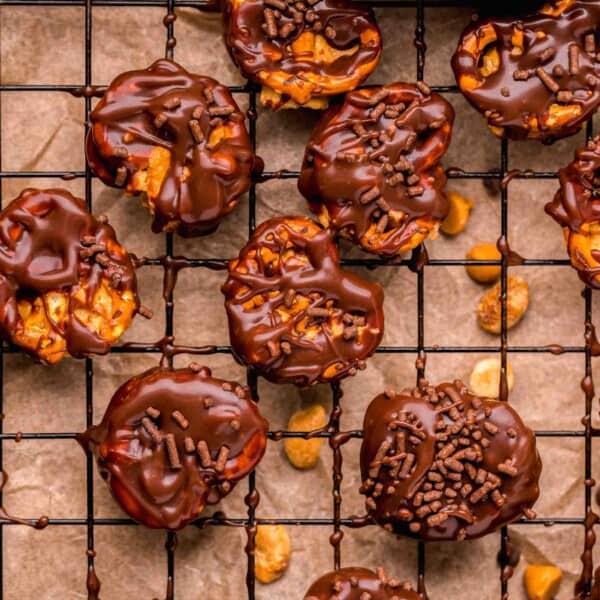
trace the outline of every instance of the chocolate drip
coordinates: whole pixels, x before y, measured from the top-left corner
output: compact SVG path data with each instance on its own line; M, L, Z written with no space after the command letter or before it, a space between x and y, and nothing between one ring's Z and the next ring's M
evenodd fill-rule
M541 470L541 462L535 446L535 435L522 422L516 412L505 402L479 398L470 394L461 382L447 383L433 387L422 381L419 387L399 394L389 391L375 398L367 410L364 423L364 439L361 451L362 493L367 496L367 509L377 522L389 531L431 541L472 539L493 531L524 515L533 517L531 509L539 494L538 480Z
M87 595L88 600L101 600L99 595L101 587L101 583L96 573L94 566L90 565L88 568L86 581Z
M439 94L427 94L410 84L398 83L387 86L348 93L342 106L330 108L314 130L307 146L298 186L300 191L308 199L310 209L319 216L320 221L368 251L391 257L412 249L435 232L448 211L448 203L443 190L447 178L439 163L450 142L454 113L452 108Z
M408 581L403 582L394 578L388 578L383 568L379 567L376 572L360 567L348 567L325 574L312 584L303 599L306 600L423 600Z
M246 246L241 250L239 259L230 262L228 279L223 286L232 348L238 360L255 367L260 374L271 381L308 385L316 382L334 381L355 373L366 366L365 359L373 353L383 334L382 290L379 286L368 282L340 268L338 252L330 233L305 217L273 218L259 226Z
M519 254L511 248L506 237L507 236L502 236L497 240L497 245L498 251L505 257L508 266L517 266L525 264L525 259Z
M600 66L596 53L587 53L585 41L587 35L596 31L600 16L600 7L594 0L578 0L562 9L549 5L537 14L517 21L513 18L488 18L470 25L462 35L452 65L461 90L471 104L485 115L494 132L515 139L533 138L548 142L576 133L594 113L600 103L598 81ZM495 52L498 64L493 64Z
M266 446L267 423L260 415L246 388L213 378L209 369L192 364L189 368L176 370L155 368L129 380L117 390L100 424L89 429L78 438L84 450L95 453L99 469L117 500L131 517L148 527L178 529L197 518L205 504L214 504L229 493L238 481L253 469L262 457Z
M254 159L251 143L244 124L244 117L227 88L209 77L189 73L174 62L163 59L156 62L147 69L123 73L115 79L90 115L92 125L87 143L87 155L91 168L108 186L125 187L128 192L136 194L144 190L154 218L153 231L176 231L183 236L205 235L214 231L223 217L233 210L240 196L249 189Z
M0 519L8 521L15 524L18 524L27 526L37 530L41 530L48 526L49 522L49 517L43 516L32 522L10 514L3 506L0 506ZM7 473L2 469L0 472L0 494L6 486L9 478Z

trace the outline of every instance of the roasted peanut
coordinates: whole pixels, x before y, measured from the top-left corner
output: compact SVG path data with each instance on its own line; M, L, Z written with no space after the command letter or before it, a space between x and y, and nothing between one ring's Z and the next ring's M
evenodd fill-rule
M449 210L448 214L440 226L441 231L447 235L456 235L462 232L465 228L468 222L471 210L474 205L474 202L458 193L450 191L446 193L449 203Z
M308 440L296 438L287 438L284 443L285 452L290 463L295 467L299 469L309 469L314 467L318 463L321 448L324 442L324 438L315 438ZM311 431L323 427L327 421L327 415L323 406L319 404L315 404L305 409L300 410L293 414L289 420L287 428L290 432Z
M499 334L501 330L501 304L500 300L501 288L500 281L481 297L476 310L478 322L481 327L490 333ZM524 315L528 307L529 301L529 288L527 282L519 276L509 276L507 283L507 302L506 306L507 314L507 328L509 329L516 325Z
M553 565L530 565L525 569L524 580L526 589L529 600L552 600L558 592L562 578L562 573L561 569Z
M501 363L499 359L494 357L481 360L475 366L470 376L470 386L471 390L475 395L484 397L493 398L498 397L500 381ZM506 378L509 392L513 388L514 382L514 377L512 367L508 362Z
M258 580L263 583L269 583L277 580L283 575L289 563L291 555L291 545L289 536L286 529L283 525L258 525L255 540L255 574Z
M498 280L501 274L501 265L468 265L466 268L468 275L475 281L479 283L492 283ZM474 246L466 253L466 258L472 260L501 260L501 255L495 244L489 243L482 243Z

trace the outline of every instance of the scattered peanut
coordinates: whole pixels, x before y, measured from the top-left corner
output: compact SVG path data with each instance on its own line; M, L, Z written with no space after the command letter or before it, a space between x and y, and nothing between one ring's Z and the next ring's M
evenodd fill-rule
M501 304L500 300L501 288L501 283L500 281L487 292L480 299L476 310L478 322L481 327L490 333L499 334L501 330ZM518 276L509 276L507 283L507 302L506 306L507 314L507 328L509 329L516 325L524 315L528 307L529 301L529 288L527 282L522 278Z
M312 468L317 464L324 438L315 438L307 440L296 438L287 438L284 442L285 451L288 459L293 466L299 469L308 469ZM292 432L305 431L311 431L323 427L327 421L327 415L324 407L319 404L315 404L305 409L298 411L291 416L288 423L287 430Z
M494 283L501 277L501 265L468 265L466 268L468 275L475 281L479 283ZM501 254L498 250L495 244L489 243L481 243L471 248L466 254L466 258L470 260L501 260Z
M289 536L286 529L283 525L258 525L255 540L255 574L258 580L263 583L269 583L277 580L283 575L289 564L291 553L291 545Z
M465 228L468 222L471 208L474 206L474 202L458 193L450 191L446 193L449 203L449 210L448 214L440 226L441 231L445 234L450 235L456 235L462 232Z
M526 589L529 600L552 600L557 593L561 583L562 575L561 569L553 565L530 565L525 569L524 580Z
M476 364L470 376L470 389L475 395L484 397L493 398L498 397L500 381L501 361L497 358L488 358L480 361ZM512 366L507 362L507 383L509 392L513 388L514 382L514 378Z

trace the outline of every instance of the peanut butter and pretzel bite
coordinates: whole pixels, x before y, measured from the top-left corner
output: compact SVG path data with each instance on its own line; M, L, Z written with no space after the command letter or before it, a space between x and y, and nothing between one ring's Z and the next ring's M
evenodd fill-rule
M372 73L381 55L381 35L371 9L348 0L224 0L224 39L233 59L244 76L262 86L261 103L274 109L303 107L321 109L327 106L329 96L337 95L354 89Z
M459 87L470 103L485 115L490 129L496 136L514 139L537 139L547 143L574 134L592 117L600 104L600 30L600 3L589 0L559 0L541 7L536 15L517 20L513 18L488 18L470 25L463 33L452 63Z
M212 377L210 369L193 363L188 368L175 370L155 368L130 379L116 391L100 424L92 427L78 437L82 447L95 455L100 472L118 503L133 519L150 528L180 529L199 516L205 505L217 503L231 491L238 481L254 469L265 453L268 425L261 416L248 388Z
M521 517L533 518L535 514L531 509L538 497L541 466L534 433L524 425L516 412L507 402L477 397L470 393L461 381L434 386L422 381L419 387L396 394L391 390L376 397L367 410L364 421L364 438L361 450L362 493L366 496L367 511L378 523L390 531L429 541L462 540L483 536Z
M325 574L313 583L305 596L303 600L418 600L422 597L417 593L411 583L407 581L403 582L394 578L388 578L383 568L378 567L376 572L360 567L347 567Z
M592 288L600 288L600 137L596 137L583 148L577 150L574 161L560 171L560 187L553 200L546 205L545 209L563 228L565 243L572 265L578 272L580 279Z
M236 260L230 261L228 278L223 287L232 347L238 360L253 367L268 380L278 383L293 383L300 385L336 381L366 368L366 360L375 350L383 336L383 292L380 286L366 281L340 267L338 252L330 232L305 216L272 218L259 226Z
M13 343L44 364L55 364L68 355L79 358L97 354L106 354L129 326L139 308L134 267L128 254L115 238L115 232L104 217L96 219L86 209L84 202L62 189L26 189L0 213L0 333L4 339Z
M343 105L330 108L314 130L307 147L299 181L299 189L322 224L361 246L364 250L390 258L411 250L427 239L437 237L438 228L450 209L443 189L446 182L445 174L439 163L450 142L454 113L450 104L437 94L432 94L427 85L421 82L416 85L398 83L378 88L364 89L347 94Z
M88 162L98 177L107 185L124 188L128 194L142 195L143 201L153 218L153 232L176 232L185 237L209 234L217 228L222 218L229 214L249 187L255 159L243 115L227 88L211 78L190 73L172 61L162 59L156 62L147 69L123 73L114 80L90 115L91 126L87 143Z

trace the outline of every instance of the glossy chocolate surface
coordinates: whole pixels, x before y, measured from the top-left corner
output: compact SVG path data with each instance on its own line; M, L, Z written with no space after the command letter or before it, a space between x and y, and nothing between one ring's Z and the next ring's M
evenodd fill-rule
M374 70L381 53L381 40L372 9L347 0L310 0L297 2L285 0L226 0L224 10L224 40L234 61L244 76L257 83L268 83L277 90L277 83L298 88L298 96L292 91L296 100L302 105L303 88L313 87L314 96L338 94L354 88ZM316 35L324 41L320 47L314 43ZM302 50L296 48L296 43L303 35Z
M91 126L87 146L87 155L91 168L107 185L125 188L128 192L139 193L138 181L150 165L159 162L150 157L156 147L168 152L168 164L154 166L152 175L147 177L149 186L159 188L146 194L153 216L153 231L176 231L183 236L205 235L214 231L223 217L232 211L241 196L249 189L254 157L250 140L244 122L245 118L226 87L211 78L190 73L172 61L161 59L146 69L123 73L114 80L90 115Z
M247 388L234 383L214 378L208 368L190 365L190 368L174 370L155 368L127 381L115 393L100 424L92 427L79 437L83 448L94 453L101 473L121 507L135 520L151 528L179 529L198 517L205 504L214 504L227 495L239 480L253 470L264 454L268 424L261 416Z
M472 396L460 381L432 386L423 383L420 389L395 394L391 392L377 396L367 410L364 422L364 439L361 450L362 493L366 495L367 510L379 524L396 533L430 541L457 540L477 538L493 531L525 515L532 518L531 508L538 498L541 464L533 432L525 426L509 403Z
M600 19L600 3L590 0L566 0L555 5L547 4L535 15L520 19L510 18L488 18L470 25L462 35L452 63L458 83L469 102L483 113L495 133L515 139L534 138L549 142L575 133L594 113L600 104L600 64L599 60L600 40L598 26ZM486 76L479 70L485 66L484 47L497 49L500 68ZM522 35L523 44L515 44Z
M360 567L347 567L324 575L312 584L303 600L420 600L421 596L415 591L409 582L401 582L396 579L388 578L381 567L376 572Z
M600 251L592 248L589 228L600 222L600 137L596 137L584 147L576 151L575 160L559 171L560 187L552 201L546 205L545 210L551 216L564 228L566 244L573 266L577 269L579 276L586 284L596 288L600 288Z
M374 352L383 334L383 292L380 286L366 281L340 267L337 248L329 231L321 229L314 221L301 216L274 218L259 226L236 260L230 262L228 279L223 287L232 347L238 360L256 368L258 372L270 381L303 385L341 379L365 367L365 359Z
M379 88L364 89L347 94L343 105L330 108L313 132L308 144L298 185L301 193L307 198L311 210L320 216L320 220L369 251L386 256L393 256L413 248L435 231L448 212L448 202L443 190L446 180L444 172L439 163L450 142L454 113L452 107L440 95L428 93L427 87L398 83Z
M63 189L40 190L27 188L0 213L0 335L9 341L15 341L15 334L23 326L18 307L20 299L32 301L48 292L66 292L68 308L65 318L49 319L48 324L57 336L65 339L67 352L73 357L83 357L92 354L107 354L111 344L80 321L74 313L77 309L86 309L103 283L109 281L112 288L121 293L129 292L136 298L136 275L129 255L117 242L114 229L103 219L98 220L88 212L83 201ZM82 304L78 291L85 288L85 300ZM33 356L38 357L37 351L28 350Z

